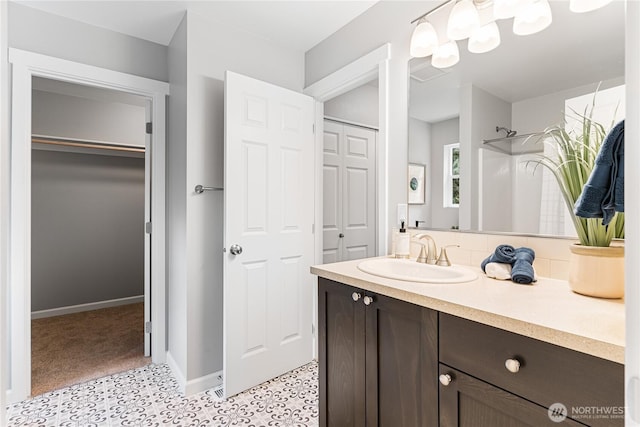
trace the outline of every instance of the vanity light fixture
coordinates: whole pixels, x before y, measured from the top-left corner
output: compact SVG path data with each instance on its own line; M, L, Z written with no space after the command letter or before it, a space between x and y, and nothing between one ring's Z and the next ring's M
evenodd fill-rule
M513 28L513 32L518 35L530 35L541 31L548 27L552 21L552 15L550 6L547 0L528 0L523 4L514 17Z
M435 68L447 68L452 66L459 62L459 50L456 41L452 40L448 42L437 47L432 57L432 66Z
M613 0L570 0L570 10L573 12L580 13L592 11L602 7L610 3Z
M483 53L488 52L496 48L501 42L499 30L495 21L493 21L480 27L474 31L468 41L468 50L473 53Z
M513 18L513 32L518 35L529 35L542 31L552 23L552 13L548 0L447 0L435 8L413 20L411 24L418 23L412 34L410 46L411 57L425 57L433 54L432 65L437 68L451 67L459 61L458 47L455 41L468 38L468 51L475 53L484 53L496 48L501 43L500 35L496 20ZM426 19L437 14L445 7L451 5L445 29L445 44L438 45L440 37L433 24ZM613 0L570 0L570 10L574 12L587 12L607 5Z
M414 30L411 41L410 48L410 53L412 57L425 57L433 54L434 50L438 47L438 36L432 24L422 18Z
M493 0L493 13L495 19L506 19L513 18L518 12L522 6L524 2L523 0Z
M462 40L470 37L474 31L480 27L480 20L478 12L472 0L462 0L455 4L449 16L447 27L447 36L449 40Z

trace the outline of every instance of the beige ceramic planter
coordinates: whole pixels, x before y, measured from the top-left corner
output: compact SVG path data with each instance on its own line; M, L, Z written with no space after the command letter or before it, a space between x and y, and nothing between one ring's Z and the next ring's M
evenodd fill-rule
M624 246L598 247L583 246L575 243L570 248L571 252L569 260L569 283L572 290L577 293L589 296L603 298L624 298Z

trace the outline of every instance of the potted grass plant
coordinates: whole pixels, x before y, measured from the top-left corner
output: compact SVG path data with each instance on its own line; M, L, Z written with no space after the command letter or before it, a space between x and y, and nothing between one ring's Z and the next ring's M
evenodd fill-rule
M624 296L624 245L619 241L612 243L613 239L624 239L624 214L618 212L606 227L601 218L582 218L574 215L574 207L595 166L597 156L607 134L614 125L605 126L592 118L596 100L594 95L594 102L581 113L570 112L562 124L547 128L538 138L552 149L529 162L546 167L554 176L559 186L563 198L569 211L578 236L579 242L570 247L569 283L573 291L585 295L604 298L620 298ZM567 126L568 119L578 124L574 126Z

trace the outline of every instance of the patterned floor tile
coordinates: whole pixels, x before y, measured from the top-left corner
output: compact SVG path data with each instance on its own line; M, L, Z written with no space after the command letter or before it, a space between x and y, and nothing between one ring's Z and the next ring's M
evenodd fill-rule
M154 427L173 426L207 426L218 427L235 426L258 427L312 427L318 425L318 382L317 363L313 362L257 386L227 400L219 399L212 389L189 397L181 396L177 382L166 364L150 365L130 371L101 378L48 393L11 405L7 412L7 426L81 427L142 426Z

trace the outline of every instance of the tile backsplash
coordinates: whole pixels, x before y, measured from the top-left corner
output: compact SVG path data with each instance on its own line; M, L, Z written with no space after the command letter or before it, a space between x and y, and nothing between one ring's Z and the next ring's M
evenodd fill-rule
M562 238L550 238L530 236L524 236L497 234L469 233L455 231L409 230L411 234L426 233L433 237L437 245L439 251L442 246L451 245L459 245L459 247L451 247L446 250L452 263L479 267L481 262L493 252L499 244L509 244L517 248L525 246L534 250L536 255L534 265L538 276L564 280L568 279L568 263L570 253L569 246L578 239ZM419 245L411 244L411 257L417 257L420 249Z

